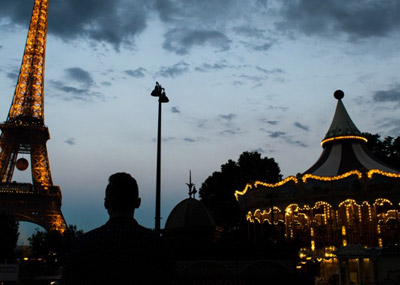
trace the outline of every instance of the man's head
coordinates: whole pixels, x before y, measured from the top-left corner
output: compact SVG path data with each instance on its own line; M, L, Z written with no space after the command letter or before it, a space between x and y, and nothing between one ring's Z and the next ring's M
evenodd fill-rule
M139 207L141 200L138 195L138 186L136 181L130 174L124 173L115 173L109 177L109 183L106 188L105 199L104 204L110 215L117 216L121 216L133 215L135 209Z

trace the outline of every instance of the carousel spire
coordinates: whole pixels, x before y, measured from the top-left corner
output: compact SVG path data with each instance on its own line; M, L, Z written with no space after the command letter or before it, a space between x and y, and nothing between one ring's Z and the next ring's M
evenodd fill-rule
M311 174L321 176L335 176L343 174L350 171L357 170L363 172L373 169L377 169L387 172L398 173L398 171L376 159L367 148L366 144L367 140L358 129L348 114L342 100L345 94L340 90L334 91L334 97L338 100L336 110L331 124L326 135L321 144L323 148L322 154L315 164L303 174Z
M366 142L367 140L358 129L350 117L341 99L344 97L344 93L341 89L334 92L334 97L338 100L336 110L331 124L321 144L323 145L328 142L336 140L351 139L362 140Z

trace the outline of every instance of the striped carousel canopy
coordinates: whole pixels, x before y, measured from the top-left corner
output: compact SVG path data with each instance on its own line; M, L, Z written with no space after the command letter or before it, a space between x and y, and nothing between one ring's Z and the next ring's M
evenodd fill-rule
M323 148L322 154L314 165L302 174L311 174L321 176L337 176L353 170L358 170L362 172L366 172L372 169L378 169L386 172L399 173L399 171L377 160L366 147L367 140L358 129L351 119L342 101L344 94L340 89L334 92L334 96L338 101L334 117L326 135L321 144Z

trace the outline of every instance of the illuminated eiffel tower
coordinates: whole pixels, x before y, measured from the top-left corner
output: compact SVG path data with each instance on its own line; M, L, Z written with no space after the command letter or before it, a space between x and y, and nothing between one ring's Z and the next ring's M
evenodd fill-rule
M12 215L16 220L31 222L39 225L48 230L64 231L67 225L61 212L61 192L59 186L54 186L52 181L46 143L50 137L48 129L44 123L44 79L48 5L48 0L35 0L29 30L18 80L10 109L6 121L0 125L1 132L0 143L1 150L0 155L0 211ZM19 154L30 154L32 183L23 183L13 182L12 179L15 167L21 170L28 167L28 161L23 158L17 159Z

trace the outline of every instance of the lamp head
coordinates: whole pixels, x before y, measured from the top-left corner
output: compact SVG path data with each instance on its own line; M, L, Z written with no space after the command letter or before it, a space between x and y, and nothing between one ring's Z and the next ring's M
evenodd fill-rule
M160 83L156 82L156 85L154 89L151 93L152 96L156 97L160 97L162 92L162 87L158 84Z
M168 97L167 97L165 92L164 89L164 88L161 89L163 90L160 97L159 98L160 102L163 103L168 103L169 101Z

